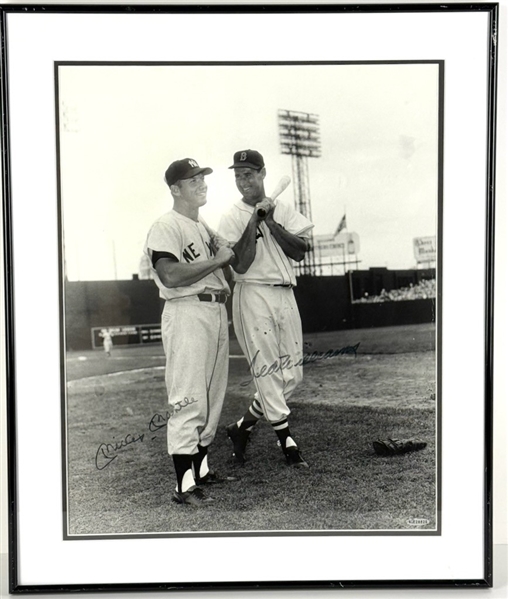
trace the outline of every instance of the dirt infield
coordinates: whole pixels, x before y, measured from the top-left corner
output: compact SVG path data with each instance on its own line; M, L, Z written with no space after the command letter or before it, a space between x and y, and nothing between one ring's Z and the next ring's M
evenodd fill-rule
M390 407L395 408L413 407L430 408L435 404L435 383L429 375L435 367L435 358L432 351L420 354L366 355L333 357L325 362L306 365L304 369L304 380L295 396L295 400L318 404ZM89 377L68 382L69 393L79 390L89 390L97 395L104 396L109 388L127 387L149 381L163 381L164 365L160 365L153 367L143 368ZM230 390L252 396L254 386L244 384L248 381L248 376L242 377L242 370L247 370L247 361L233 363L230 368L232 375L229 385ZM390 372L389 381L385 375Z
M305 336L306 355L308 359L304 367L304 380L292 400L316 403L360 406L434 408L436 395L435 382L436 359L434 349L435 326L431 325L418 325L409 327L392 327L370 330L329 332ZM163 382L164 357L161 345L144 347L118 348L110 360L99 351L68 355L69 392L76 389L93 389L95 393L104 394L109 386L130 385L155 379ZM247 362L243 357L235 339L231 343L231 361L228 391L251 396L254 391ZM339 350L354 348L334 356ZM102 374L89 375L97 371Z

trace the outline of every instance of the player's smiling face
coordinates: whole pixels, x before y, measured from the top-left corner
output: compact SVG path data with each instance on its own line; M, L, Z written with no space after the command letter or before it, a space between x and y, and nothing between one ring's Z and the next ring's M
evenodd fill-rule
M257 170L246 168L234 168L235 180L237 187L246 203L253 206L259 202L265 197L264 184L264 180L266 173L265 169Z
M180 198L191 208L198 208L207 203L207 185L205 181L205 176L201 173L191 178L182 180L179 182Z

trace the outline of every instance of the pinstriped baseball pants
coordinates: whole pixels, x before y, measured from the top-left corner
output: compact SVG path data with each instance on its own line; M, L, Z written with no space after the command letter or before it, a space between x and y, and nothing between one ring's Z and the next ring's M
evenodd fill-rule
M227 384L229 353L228 320L225 305L213 302L200 302L196 296L166 301L161 320L163 345L166 357L166 370L165 377L171 416L167 424L167 441L169 454L197 454L197 444L207 448L214 439L222 408Z

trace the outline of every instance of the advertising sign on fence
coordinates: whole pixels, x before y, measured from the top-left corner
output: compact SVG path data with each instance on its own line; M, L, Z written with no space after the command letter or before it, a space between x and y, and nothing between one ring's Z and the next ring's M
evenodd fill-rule
M318 235L314 236L314 242L317 255L323 258L326 257L334 257L339 258L358 254L360 249L359 238L357 233L342 232L336 235Z
M105 332L109 332L114 346L137 345L152 343L159 343L162 341L161 332L161 325L160 324L133 325L94 327L91 329L92 337L92 347L95 349L102 348Z
M414 253L417 263L435 262L437 254L436 240L436 236L430 236L426 237L422 237L414 238L413 241Z

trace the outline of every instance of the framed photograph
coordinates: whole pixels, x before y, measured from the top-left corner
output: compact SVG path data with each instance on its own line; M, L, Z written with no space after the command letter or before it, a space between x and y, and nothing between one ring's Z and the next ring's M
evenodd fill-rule
M112 591L492 586L492 363L497 4L275 5L108 4L1 6L4 226L8 395L10 593Z

